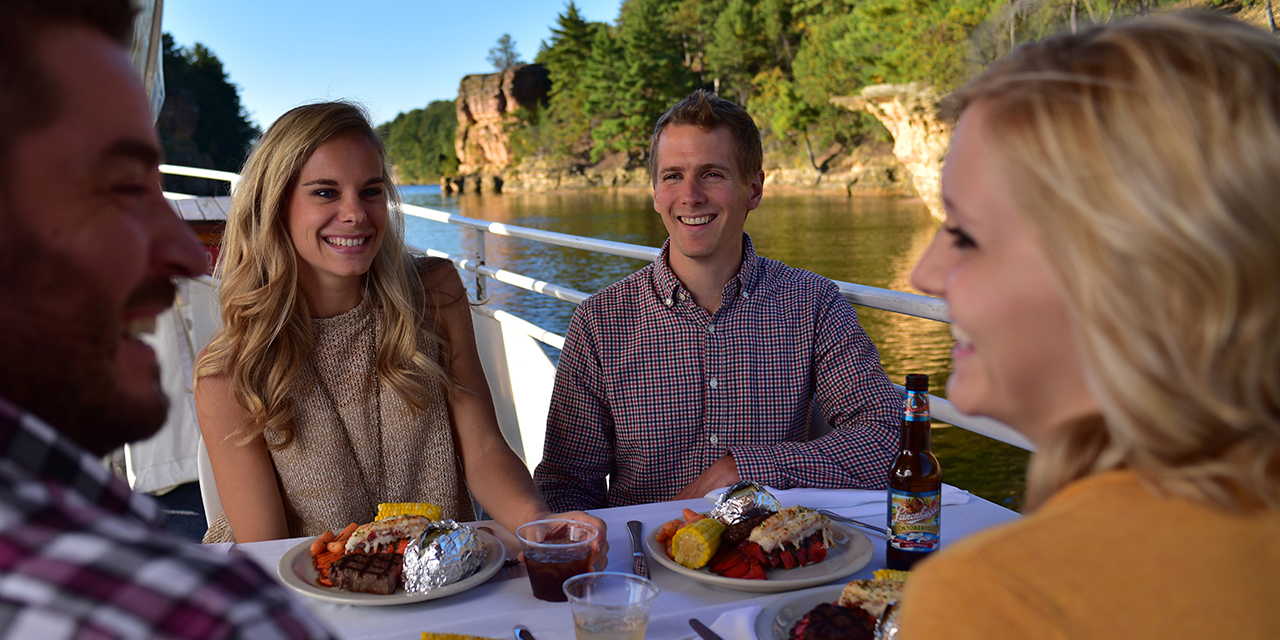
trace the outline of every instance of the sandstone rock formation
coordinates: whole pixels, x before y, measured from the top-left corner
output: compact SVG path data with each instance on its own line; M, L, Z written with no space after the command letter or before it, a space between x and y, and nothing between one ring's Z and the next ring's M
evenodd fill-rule
M595 165L585 165L570 160L556 161L541 157L527 158L503 172L507 190L515 191L527 191L540 192L564 189L588 189L605 188L647 190L651 188L647 168L629 163L625 154L611 152Z
M470 191L500 191L503 181L499 174L512 162L508 129L518 121L514 115L521 107L535 112L540 103L545 100L550 87L549 75L545 68L536 64L515 66L501 73L467 75L461 80L457 102L458 131L455 140L455 151L460 163L459 175L448 182L452 187Z
M832 103L853 110L865 110L879 119L894 137L894 153L911 175L916 190L934 217L941 220L945 217L940 197L940 174L954 127L954 123L942 117L939 112L941 97L932 86L922 83L912 83L901 85L884 84L865 87L859 96L834 97Z
M784 153L771 153L766 149L764 170L766 187L798 189L836 195L905 195L910 193L909 176L885 144L872 144L848 148L835 148L817 158L818 169L805 159Z

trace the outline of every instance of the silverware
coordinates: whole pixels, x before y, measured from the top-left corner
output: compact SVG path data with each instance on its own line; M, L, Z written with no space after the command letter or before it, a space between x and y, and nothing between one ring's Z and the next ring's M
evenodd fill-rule
M721 636L717 634L704 624L695 618L690 618L688 622L697 634L704 640L724 640Z
M863 529L887 538L889 534L888 528L862 522L825 509L819 509L818 512L833 520L841 522Z
M516 625L513 630L513 633L515 640L535 640L535 639L531 632L523 625Z
M644 578L649 578L650 574L647 565L647 560L641 545L642 535L642 522L633 520L627 523L628 530L631 544L633 559L633 573Z

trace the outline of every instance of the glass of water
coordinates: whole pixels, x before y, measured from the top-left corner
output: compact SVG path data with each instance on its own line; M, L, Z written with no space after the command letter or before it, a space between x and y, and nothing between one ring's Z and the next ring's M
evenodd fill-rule
M573 617L577 640L643 640L651 606L659 591L654 583L640 576L617 572L595 572L582 574L571 578L564 582L563 589L568 598Z

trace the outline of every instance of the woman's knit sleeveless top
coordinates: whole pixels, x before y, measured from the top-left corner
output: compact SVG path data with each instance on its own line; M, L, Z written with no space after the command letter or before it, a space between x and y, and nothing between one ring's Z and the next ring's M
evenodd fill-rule
M293 442L271 453L284 502L290 536L315 536L327 530L340 530L350 522L365 523L373 520L379 502L430 502L441 506L445 517L462 521L475 519L441 385L431 379L428 411L421 412L406 403L381 380L376 392L374 363L376 338L382 332L382 320L367 298L354 309L333 318L311 319L315 344L311 361L302 370L295 397ZM211 528L204 542L232 540L224 515ZM423 337L420 344L430 359L439 359L438 349ZM283 440L278 432L267 432L266 441L274 446Z

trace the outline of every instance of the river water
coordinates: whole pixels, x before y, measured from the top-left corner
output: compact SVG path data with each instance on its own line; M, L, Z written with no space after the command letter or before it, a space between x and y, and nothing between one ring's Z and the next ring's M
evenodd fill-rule
M758 253L833 279L915 293L909 282L910 271L939 225L919 201L884 197L854 197L772 192L767 191L759 208L749 214L745 225ZM578 192L442 195L437 185L401 187L404 202L478 219L659 248L668 235L648 193L639 192L586 191ZM601 289L644 266L645 262L498 236L486 236L486 264L589 293ZM934 395L945 396L945 380L950 371L951 338L946 324L857 306L860 322L879 349L882 364L890 379L901 385L907 373L929 374ZM945 480L1012 508L1020 507L1026 454L1019 450L955 428L934 429L934 449L940 458ZM574 309L573 304L490 281L489 291L492 304L563 336ZM466 254L473 249L469 231L409 216L406 236L412 246Z

